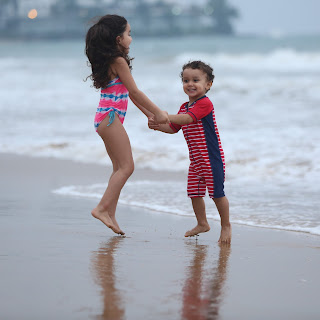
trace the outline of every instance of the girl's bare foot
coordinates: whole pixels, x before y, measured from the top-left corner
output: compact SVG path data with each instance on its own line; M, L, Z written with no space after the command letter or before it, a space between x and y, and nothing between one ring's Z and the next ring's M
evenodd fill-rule
M114 216L110 216L111 219L116 228L120 230L119 234L124 235L126 234L120 229L120 228L117 222L117 221Z
M194 228L190 230L185 233L185 237L189 237L194 236L200 233L208 232L210 229L210 228L209 224L204 224L206 225L198 225Z
M232 231L231 224L229 224L229 225L221 227L221 232L220 237L218 241L218 243L223 243L230 244L231 242L231 237Z
M124 235L124 233L119 227L117 223L115 224L112 220L107 211L101 211L97 208L94 208L91 213L94 218L98 219L102 222L109 228L114 232L118 234Z

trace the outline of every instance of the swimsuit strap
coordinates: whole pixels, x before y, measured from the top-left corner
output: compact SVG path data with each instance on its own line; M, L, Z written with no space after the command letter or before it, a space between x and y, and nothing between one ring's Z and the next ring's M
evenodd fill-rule
M115 111L113 110L109 112L109 124L106 126L110 126L113 122L115 118Z

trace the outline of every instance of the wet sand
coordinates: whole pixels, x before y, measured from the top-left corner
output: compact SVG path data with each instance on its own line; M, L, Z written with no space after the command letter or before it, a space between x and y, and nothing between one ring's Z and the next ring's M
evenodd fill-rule
M90 212L96 201L74 197L66 197L52 193L54 189L67 185L100 183L107 180L109 169L105 169L105 177L101 177L101 167L68 161L1 154L0 162L0 319L162 319L312 319L320 319L319 297L320 237L301 233L233 225L233 238L231 247L217 245L220 229L217 221L210 221L211 231L196 238L187 239L183 237L186 230L194 226L194 218L159 213L126 206L118 206L117 218L121 227L126 233L126 237L116 236L100 222L91 217ZM154 172L147 170L137 170L131 179L140 178L182 178L179 174Z

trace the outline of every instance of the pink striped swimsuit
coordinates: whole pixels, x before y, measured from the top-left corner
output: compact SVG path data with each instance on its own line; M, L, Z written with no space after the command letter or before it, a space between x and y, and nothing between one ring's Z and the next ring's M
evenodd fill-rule
M98 127L105 117L109 114L109 122L108 127L114 120L115 114L116 112L122 124L126 114L128 102L128 91L121 81L119 77L114 78L116 79L111 80L108 84L106 88L101 89L101 93L99 105L97 109L94 121L94 125L97 132Z

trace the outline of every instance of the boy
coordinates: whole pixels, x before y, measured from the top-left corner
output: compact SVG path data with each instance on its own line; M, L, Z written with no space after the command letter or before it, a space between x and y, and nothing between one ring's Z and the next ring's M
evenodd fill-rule
M153 118L149 118L149 128L171 134L176 133L182 128L184 136L188 145L190 162L188 177L188 183L187 192L192 201L193 209L195 213L197 221L197 226L185 233L185 237L193 236L211 230L206 217L205 204L203 199L207 187L210 196L215 203L221 219L221 233L218 243L231 243L231 226L229 220L229 203L224 193L224 178L225 168L224 155L220 140L219 134L215 119L213 104L205 94L210 90L214 77L212 68L208 65L200 61L192 61L183 66L181 74L184 92L188 95L189 101L182 105L177 115L169 115L170 124L157 124Z

